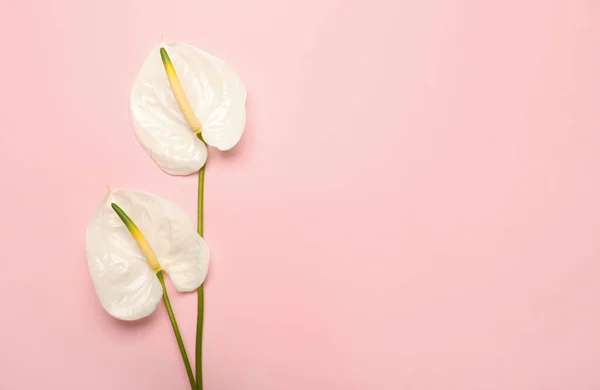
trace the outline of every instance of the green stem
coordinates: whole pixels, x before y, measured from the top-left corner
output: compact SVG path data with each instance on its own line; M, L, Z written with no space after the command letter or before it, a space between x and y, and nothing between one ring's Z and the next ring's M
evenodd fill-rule
M197 390L203 390L202 367L202 350L203 328L204 302L204 285L202 284L198 289L198 301L197 320L196 343L196 378ZM203 219L204 187L205 165L199 170L198 179L198 221L197 230L199 235L203 237Z
M163 273L164 272L160 271L156 274L161 284L163 291L163 298L173 329L176 338L183 360L187 373L190 384L192 390L194 390L196 386L192 370L185 348L173 311L170 302L167 292L164 279Z

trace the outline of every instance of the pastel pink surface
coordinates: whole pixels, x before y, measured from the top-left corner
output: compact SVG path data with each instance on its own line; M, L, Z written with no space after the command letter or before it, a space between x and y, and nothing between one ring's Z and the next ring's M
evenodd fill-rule
M212 267L206 289L205 382L206 390L463 390L588 390L600 388L600 260L600 160L599 4L591 0L513 0L489 2L470 0L363 0L75 1L2 1L0 20L4 45L1 65L0 166L2 178L0 233L3 268L1 274L0 371L1 389L187 389L187 380L164 308L138 324L114 321L101 308L92 287L84 255L84 233L89 217L104 195L105 187L142 189L167 197L195 216L196 177L169 177L159 170L135 140L128 112L128 91L140 63L160 37L190 43L227 60L242 76L249 91L247 132L236 150L221 155L211 150L207 172L205 235L212 252ZM196 296L172 293L172 300L189 352L193 355Z

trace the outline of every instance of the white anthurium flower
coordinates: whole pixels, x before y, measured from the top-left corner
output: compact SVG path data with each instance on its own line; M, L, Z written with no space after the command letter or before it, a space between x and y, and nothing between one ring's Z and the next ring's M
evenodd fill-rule
M246 119L245 105L246 97L246 89L240 77L226 62L195 47L184 43L168 44L162 43L153 49L143 63L133 83L130 98L130 108L135 134L142 145L163 171L175 175L185 175L198 171L205 163L207 156L206 144L226 151L238 143L244 130Z
M160 278L162 278L161 270L166 273L177 291L188 292L197 289L207 277L209 258L209 250L205 242L198 234L192 221L181 208L171 202L152 194L135 191L119 191L113 192L109 190L107 195L90 220L86 233L86 252L90 274L97 294L104 309L114 317L124 320L136 320L150 315L155 309L163 294Z

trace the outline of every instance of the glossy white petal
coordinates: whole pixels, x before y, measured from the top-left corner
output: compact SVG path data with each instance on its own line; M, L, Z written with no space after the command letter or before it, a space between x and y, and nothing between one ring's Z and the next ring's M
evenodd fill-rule
M111 207L113 202L119 205L136 224L156 254L162 267L169 276L176 289L180 291L190 291L199 287L206 277L208 268L209 252L205 243L197 233L191 220L178 206L160 197L143 192L131 191L110 192L95 212L89 224L86 234L86 251L90 273L98 296L102 305L109 314L124 320L136 320L152 314L162 296L162 289L156 274L150 267L127 229Z
M184 175L197 171L205 162L207 154L205 145L195 137L194 133L188 126L176 102L167 78L161 58L159 45L153 49L142 65L133 83L130 100L130 108L135 132L140 142L161 168L169 174ZM222 150L227 150L235 146L240 139L244 130L246 119L245 105L246 97L246 89L240 77L226 62L190 45L182 43L161 46L166 48L190 104L202 126L202 135L207 144Z

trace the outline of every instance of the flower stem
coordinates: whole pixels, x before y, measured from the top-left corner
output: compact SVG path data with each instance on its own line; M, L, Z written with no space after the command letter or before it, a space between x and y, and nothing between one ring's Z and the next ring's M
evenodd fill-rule
M163 298L173 329L183 360L187 373L191 388L193 390L197 387L196 386L191 366L185 348L177 323L173 312L167 292L164 279L163 272L161 271L156 274L161 284L163 291Z
M204 304L204 283L198 289L198 301L197 320L196 343L196 380L197 390L203 390L202 367L202 350L203 328ZM203 237L203 219L204 187L205 165L199 170L198 179L198 221L197 230L199 235Z

